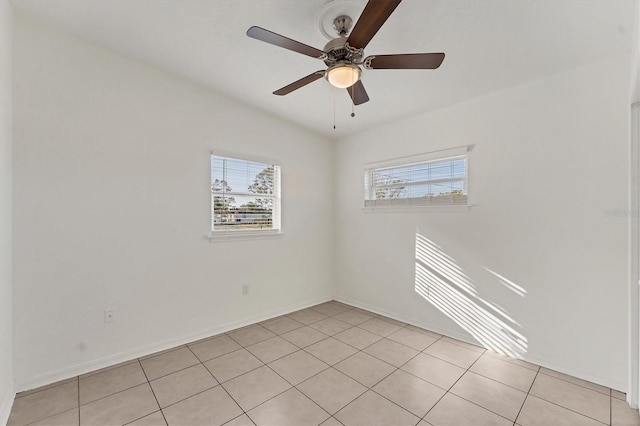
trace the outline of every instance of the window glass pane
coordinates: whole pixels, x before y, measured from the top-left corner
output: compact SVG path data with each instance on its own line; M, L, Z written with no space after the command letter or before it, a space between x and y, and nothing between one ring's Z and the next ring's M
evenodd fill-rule
M243 230L258 230L279 229L280 192L279 187L279 166L226 157L212 156L211 161L212 221L212 231Z
M409 193L408 198L417 198L429 196L430 192L430 185L428 184L422 184L420 185L416 185L411 187Z
M274 166L265 164L214 156L212 159L212 182L226 182L226 192L246 193L248 192L273 194L273 178Z
M452 181L454 182L449 182L430 184L429 189L427 196L430 197L444 197L459 196L466 195L464 192L464 183L459 181Z
M453 162L453 177L460 178L464 178L466 173L466 160L464 159L458 159L454 161Z
M421 205L421 200L429 204L445 202L458 203L466 203L466 157L451 158L370 170L365 171L365 200L373 201L373 204L367 203L374 206L377 199L381 205L400 204L409 202Z

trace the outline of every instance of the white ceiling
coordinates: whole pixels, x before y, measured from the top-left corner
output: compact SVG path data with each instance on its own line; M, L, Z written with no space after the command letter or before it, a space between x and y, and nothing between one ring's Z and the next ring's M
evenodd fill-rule
M356 108L356 117L351 119L351 101L345 90L334 89L323 79L283 97L271 95L273 91L317 70L326 68L321 61L249 38L244 34L250 26L257 25L321 49L327 41L318 28L315 18L328 0L12 0L17 15L27 14L74 35L207 86L214 90L334 139L400 118L419 114L534 80L614 55L632 52L637 0L404 0L366 48L365 54L446 52L444 63L438 70L364 70L362 80L372 101ZM332 129L335 98L337 129ZM365 5L366 0L347 0L352 3Z

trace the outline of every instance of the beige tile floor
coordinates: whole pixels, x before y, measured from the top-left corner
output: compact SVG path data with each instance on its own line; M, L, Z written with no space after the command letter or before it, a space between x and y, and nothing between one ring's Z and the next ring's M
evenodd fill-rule
M627 406L622 393L522 361L508 358L475 346L334 301L84 375L17 395L8 425L275 425L521 425L640 425L638 413Z

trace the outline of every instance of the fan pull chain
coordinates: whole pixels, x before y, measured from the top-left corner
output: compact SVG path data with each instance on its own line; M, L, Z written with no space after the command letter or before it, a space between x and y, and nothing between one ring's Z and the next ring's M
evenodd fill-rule
M355 106L354 102L354 88L355 84L356 83L352 84L351 89L352 106L352 110L351 117L355 117L354 106Z
M336 127L336 111L335 90L332 90L333 94L333 128L335 131Z

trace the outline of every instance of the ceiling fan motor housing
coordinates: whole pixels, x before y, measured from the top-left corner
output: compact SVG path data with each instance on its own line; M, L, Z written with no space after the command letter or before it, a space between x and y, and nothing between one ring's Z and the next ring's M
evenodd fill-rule
M327 57L324 61L327 66L331 66L340 61L359 62L362 60L363 54L362 50L352 49L347 46L347 37L339 37L328 42L323 49Z

